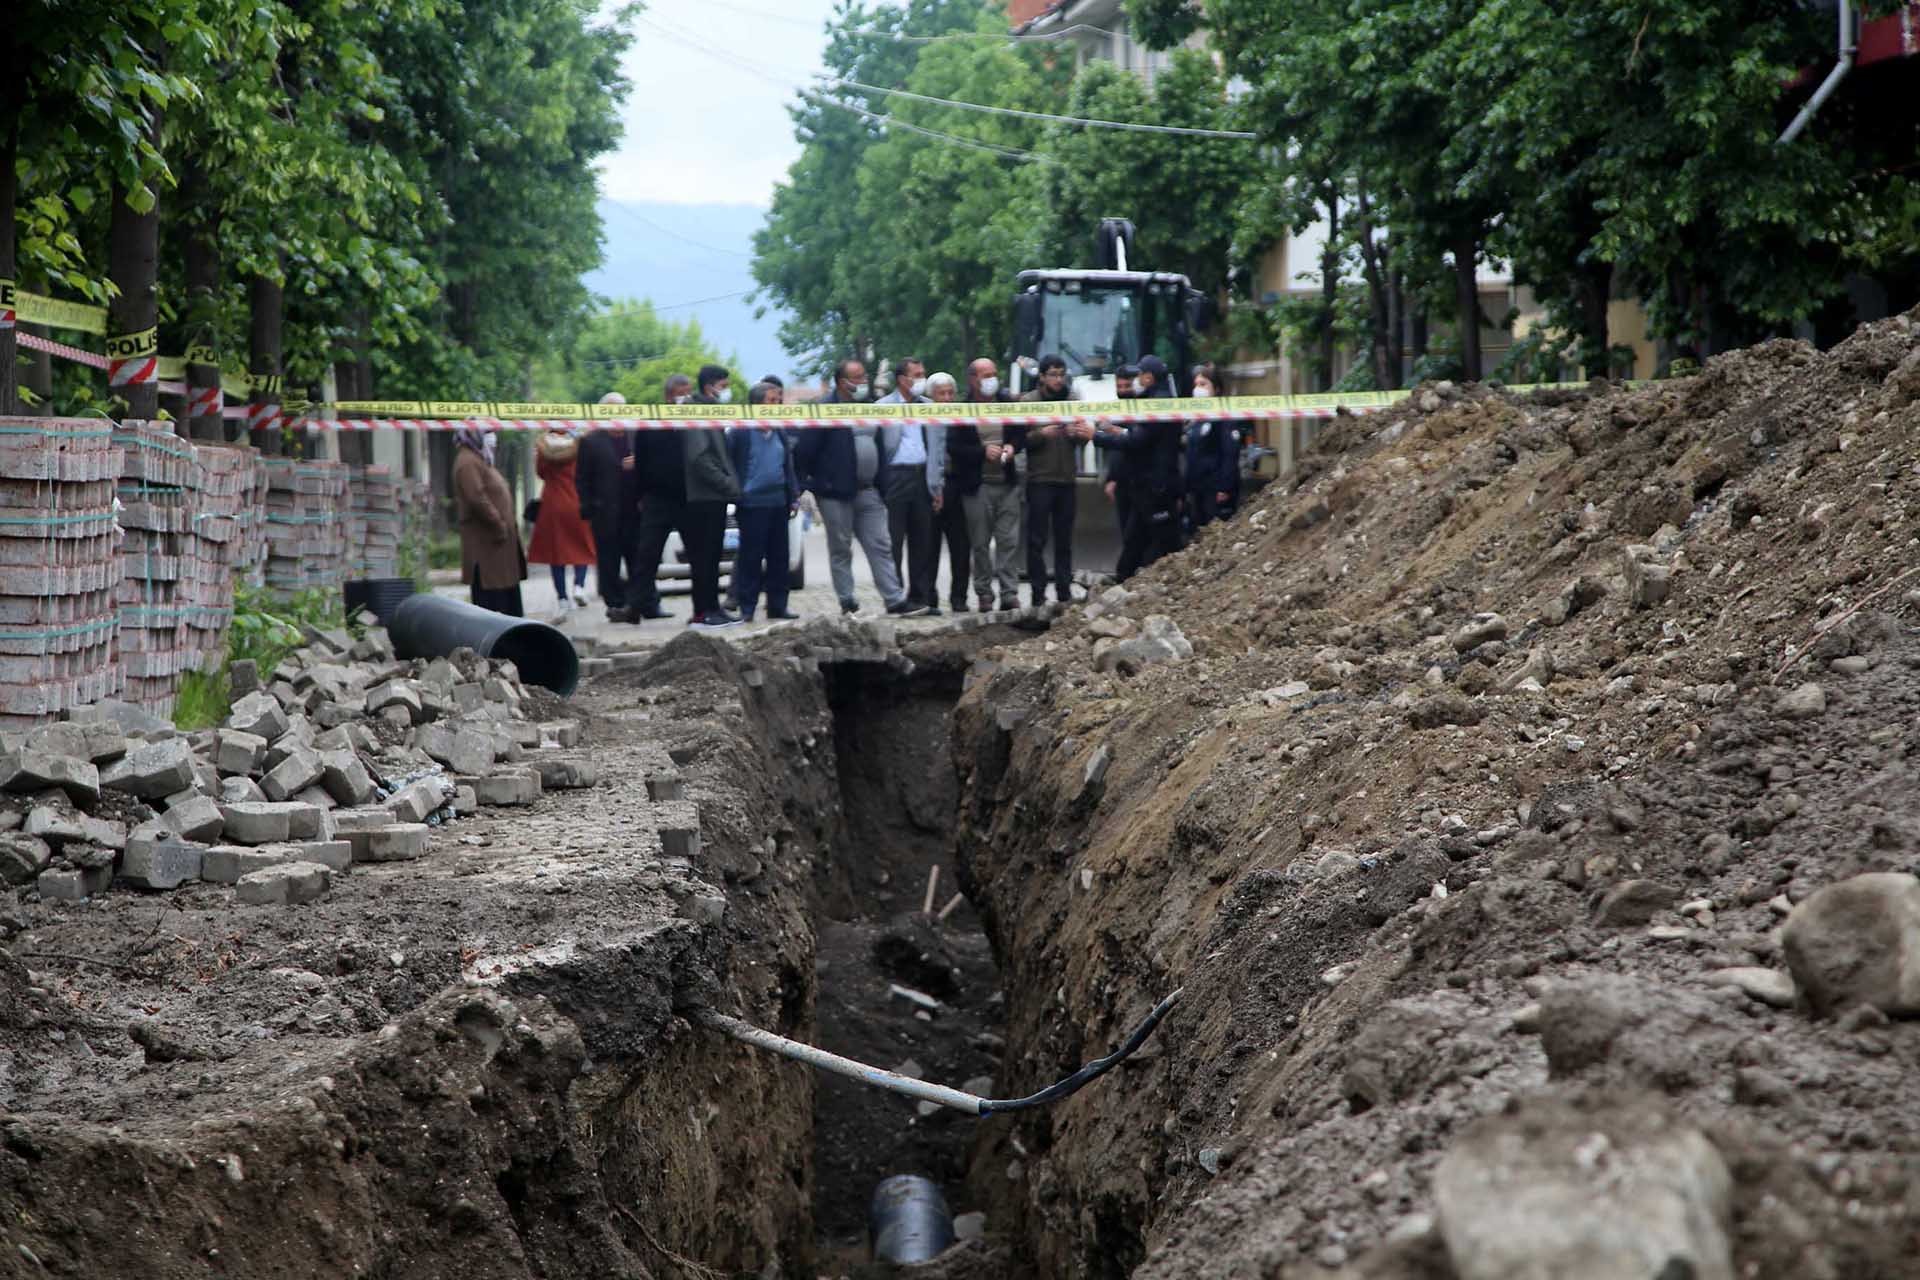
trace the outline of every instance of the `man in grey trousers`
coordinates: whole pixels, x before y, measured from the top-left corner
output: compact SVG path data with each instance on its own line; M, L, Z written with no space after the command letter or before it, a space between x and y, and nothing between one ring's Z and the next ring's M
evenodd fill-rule
M943 469L946 453L945 428L941 423L909 420L880 426L879 438L881 454L887 461L887 484L883 491L889 515L889 528L897 574L907 580L908 600L926 614L940 614L937 586L938 548L935 523L943 502ZM925 404L929 399L919 391L925 376L924 362L913 356L898 361L894 390L875 403Z
M816 496L827 533L830 573L843 612L850 614L858 610L852 567L852 542L858 538L889 615L908 616L924 612L907 602L894 562L883 492L888 464L873 424L856 427L809 428L799 432L792 459L802 485ZM866 395L866 368L857 358L842 361L835 371L835 390L820 403L851 403Z
M978 503L968 510L974 589L984 611L997 585L999 610L1018 608L1018 565L1021 552L1021 522L1024 493L1024 426L983 424L977 429L985 452ZM1001 402L1008 398L1001 389L994 360L981 357L968 366L968 401L972 403Z

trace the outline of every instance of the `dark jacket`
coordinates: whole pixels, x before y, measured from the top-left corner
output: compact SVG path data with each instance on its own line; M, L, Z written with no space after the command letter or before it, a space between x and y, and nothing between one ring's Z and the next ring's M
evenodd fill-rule
M1182 492L1181 466L1183 441L1182 423L1177 422L1131 423L1120 437L1109 437L1106 446L1111 452L1125 457L1124 481L1134 502L1160 509L1171 509Z
M847 501L855 497L859 487L856 454L852 429L847 427L804 429L793 452L793 464L802 487L819 498ZM880 452L879 464L873 486L883 494L886 490L887 456L879 433L876 429L876 447ZM836 389L817 402L823 404L841 403Z
M637 473L621 467L621 461L632 453L634 433L615 430L595 430L587 433L580 446L576 476L582 516L589 522L597 540L615 536L622 516L632 514L638 507Z
M742 487L742 505L749 505L747 500L753 496L745 492L749 471L750 452L753 439L761 430L756 427L739 427L729 430L727 442L735 473ZM801 492L793 459L794 447L785 431L776 427L769 433L782 447L785 481L785 495L783 505L789 508L797 504Z
M683 500L687 497L686 472L685 432L671 428L658 428L635 432L636 486L642 498L653 496Z
M1240 486L1240 460L1244 445L1242 424L1236 422L1188 423L1186 450L1186 486L1189 492L1238 494Z
M985 460L985 447L977 427L972 425L949 424L946 430L946 457L945 480L948 494L958 496L972 495L981 488Z
M1066 434L1064 428L1057 434L1052 436L1041 435L1042 427L1028 427L1024 442L1028 460L1027 480L1029 484L1038 483L1069 485L1075 483L1078 474L1077 455L1079 444ZM1021 395L1020 402L1072 402L1073 394L1070 382L1059 397L1045 396L1038 387Z

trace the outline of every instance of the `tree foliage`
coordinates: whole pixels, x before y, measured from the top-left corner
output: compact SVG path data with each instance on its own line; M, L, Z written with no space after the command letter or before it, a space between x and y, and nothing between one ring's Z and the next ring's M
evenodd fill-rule
M648 301L615 302L589 314L568 339L562 352L543 362L535 372L535 394L538 399L571 403L593 403L609 392L619 392L630 403L659 403L667 376L677 373L693 376L703 364L718 364L730 369L738 382L757 375L740 368L737 357L723 356L706 338L697 319L679 321L661 316Z
M19 180L16 215L0 233L0 269L13 260L26 287L97 301L107 298L106 219L109 185L125 191L129 208L161 210L160 312L171 355L188 343L211 345L232 360L244 348L250 278L284 284L289 385L312 387L330 362L368 360L385 396L519 398L533 366L589 302L579 276L599 261L594 159L615 145L625 34L589 0L68 0L20 0L0 37L0 117L18 143L6 166ZM218 260L210 283L203 256L199 290L190 301L179 246L191 243Z

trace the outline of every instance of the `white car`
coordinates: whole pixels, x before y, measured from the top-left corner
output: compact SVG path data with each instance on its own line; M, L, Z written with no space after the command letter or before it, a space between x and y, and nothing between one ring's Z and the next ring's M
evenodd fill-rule
M658 590L663 596L691 591L691 570L686 551L678 531L669 533L656 579ZM812 515L803 509L789 518L789 589L797 592L805 586L805 561L804 538L812 523ZM732 564L739 547L739 533L733 504L729 504L721 560L723 593L730 597Z

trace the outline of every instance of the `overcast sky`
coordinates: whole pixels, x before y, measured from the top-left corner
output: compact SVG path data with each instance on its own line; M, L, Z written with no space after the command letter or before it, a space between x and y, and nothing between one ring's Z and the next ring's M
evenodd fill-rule
M765 204L799 150L787 109L795 90L819 70L831 0L650 0L643 15L630 24L634 40L623 65L633 88L624 106L625 136L618 150L603 159L600 190L613 199L632 202ZM693 47L689 42L720 51L721 56Z

